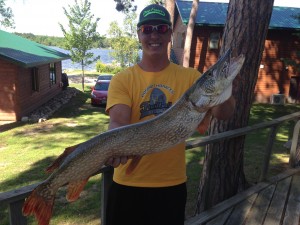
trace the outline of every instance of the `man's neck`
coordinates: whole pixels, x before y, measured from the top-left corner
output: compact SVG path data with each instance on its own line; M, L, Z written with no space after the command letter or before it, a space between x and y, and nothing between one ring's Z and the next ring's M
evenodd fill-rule
M138 64L144 71L151 72L157 72L161 71L167 67L170 63L169 59L168 58L164 59L160 58L160 57L153 59L150 60L143 57L142 60Z

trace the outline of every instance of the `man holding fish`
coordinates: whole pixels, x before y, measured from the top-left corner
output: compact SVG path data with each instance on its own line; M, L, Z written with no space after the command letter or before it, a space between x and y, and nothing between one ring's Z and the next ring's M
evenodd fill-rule
M168 54L168 45L171 40L172 30L170 15L163 6L153 4L146 7L141 11L138 24L138 38L142 48L142 58L139 63L115 75L111 81L108 94L107 111L110 117L109 130L148 120L160 114L172 106L193 84L201 76L198 70L191 68L185 68L169 61ZM111 157L106 164L115 167L112 187L109 192L107 214L107 225L183 225L185 217L185 208L187 192L186 185L185 142L181 142L165 151L143 156L133 156ZM212 108L206 115L198 127L199 132L204 133L208 126L211 115L219 119L228 119L233 113L235 105L235 99L231 96L225 102ZM156 148L157 140L152 140L153 148ZM157 130L161 129L158 125Z
M201 76L197 70L176 65L169 61L167 52L168 44L171 40L172 31L169 12L163 7L158 5L150 5L141 12L138 25L138 37L143 49L142 60L137 64L115 75L111 81L108 95L107 110L110 116L109 130L92 137L85 141L74 146L68 147L46 170L50 175L35 188L25 200L22 211L24 216L35 215L39 225L48 225L51 219L57 191L63 186L67 186L66 199L71 202L78 199L90 177L94 175L106 164L115 167L113 183L109 192L107 208L107 225L183 225L186 197L185 141L198 129L201 133L205 133L211 115L219 119L227 119L232 115L236 103L232 95L232 82L238 74L245 60L244 56L231 57L231 49L227 50L214 65Z

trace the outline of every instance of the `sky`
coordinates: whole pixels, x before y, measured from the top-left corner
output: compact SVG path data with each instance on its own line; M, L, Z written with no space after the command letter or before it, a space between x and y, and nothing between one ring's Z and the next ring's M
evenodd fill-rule
M68 21L63 11L64 6L68 11L69 5L73 6L75 2L74 0L6 0L6 5L12 8L15 22L15 29L7 29L1 26L0 28L9 32L30 33L37 35L58 36L63 37L59 24L60 23L67 29ZM114 21L118 22L120 26L123 24L124 14L115 10L116 3L112 0L89 0L91 3L91 11L95 18L99 16L100 20L98 23L98 32L102 35L106 35L110 23ZM300 0L275 0L273 5L295 7L300 8ZM138 6L137 11L138 15L147 4L149 0L135 0L135 4ZM227 0L204 0L207 2L230 2Z

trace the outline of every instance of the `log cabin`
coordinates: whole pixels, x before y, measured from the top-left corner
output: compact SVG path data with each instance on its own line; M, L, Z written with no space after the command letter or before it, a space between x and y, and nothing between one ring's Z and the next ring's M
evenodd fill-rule
M299 64L300 58L300 38L295 34L300 33L300 23L299 18L300 12L300 8L285 7L273 6L273 10L266 39L255 90L255 102L279 104L290 103L300 103L300 74L295 67L286 64L284 59L291 59L295 61ZM200 72L204 72L217 61L219 52L221 45L221 40L225 22L226 22L228 3L206 2L199 1L199 4L192 41L190 61L189 63L190 67L197 68ZM183 57L183 53L186 31L192 5L192 1L176 0L173 39L173 52L171 56L176 58L177 62L182 65Z
M62 65L62 60L70 59L70 56L46 46L37 43L24 38L17 35L0 30L0 103L0 121L20 121L22 117L26 116L31 112L54 97L62 91L61 83Z

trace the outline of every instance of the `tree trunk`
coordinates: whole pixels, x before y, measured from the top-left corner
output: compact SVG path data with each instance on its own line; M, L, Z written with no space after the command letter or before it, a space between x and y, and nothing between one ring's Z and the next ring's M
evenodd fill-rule
M84 93L84 82L85 78L84 69L83 59L81 63L82 69L82 89Z
M170 14L171 17L172 29L174 29L174 21L175 5L175 0L165 0L166 9L167 9ZM169 43L168 48L168 53L169 59L171 54L172 43ZM173 40L173 37L172 38Z
M233 95L236 100L236 106L234 114L231 119L224 121L219 121L213 117L211 121L209 131L209 135L247 126L251 107L260 64L272 11L274 0L231 0L228 7L228 12L222 42L221 55L230 47L233 51L233 55L244 54L246 57L244 65L241 70L239 80L234 82ZM198 194L197 205L197 214L228 198L236 194L247 187L247 184L244 173L244 137L240 137L207 146L206 151L202 175Z
M192 40L194 27L195 26L195 22L197 15L199 0L193 0L192 7L188 24L187 29L186 37L184 46L183 65L185 67L189 67L190 56L190 52Z

